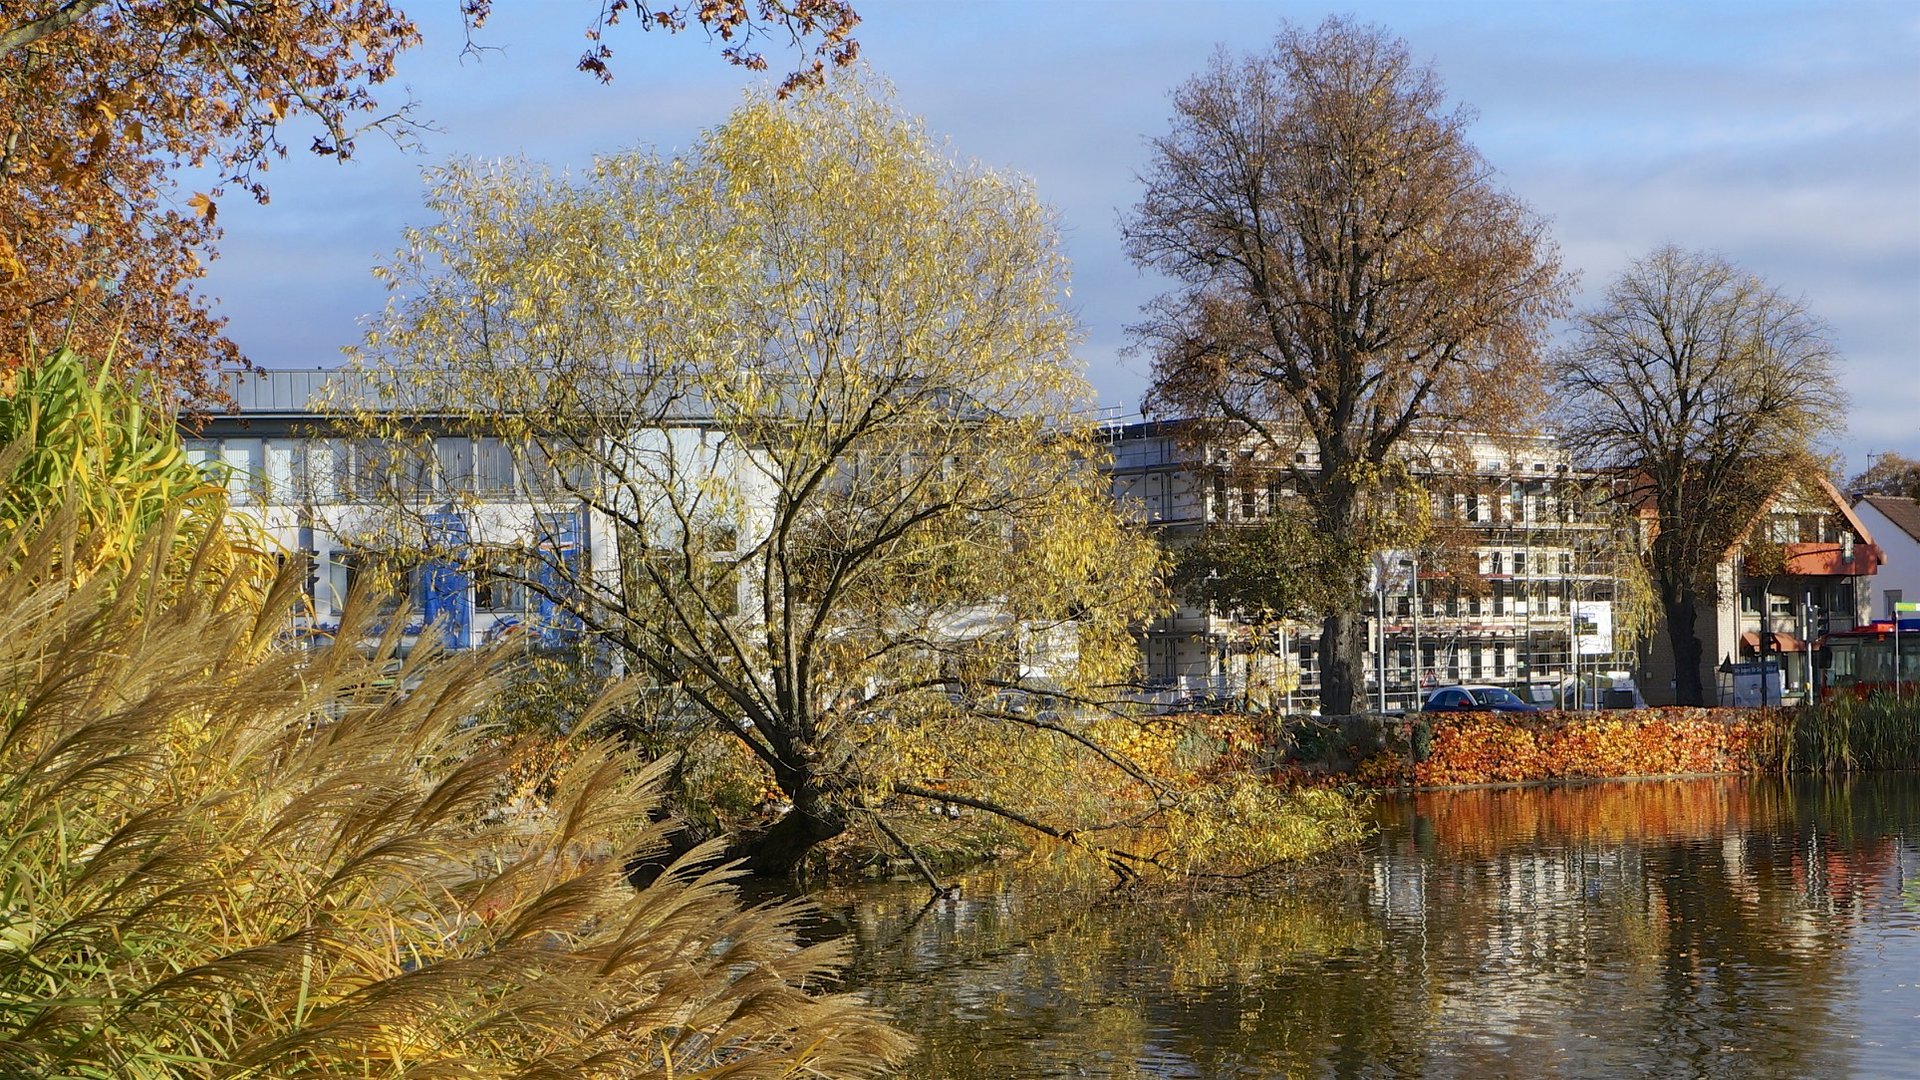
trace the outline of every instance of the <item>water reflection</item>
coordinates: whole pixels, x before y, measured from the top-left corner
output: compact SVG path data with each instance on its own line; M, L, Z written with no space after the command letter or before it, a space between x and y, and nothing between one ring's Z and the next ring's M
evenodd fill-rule
M1920 1076L1920 777L1894 776L1831 782L1706 780L1420 795L1381 806L1381 837L1359 874L1330 885L1267 895L1167 899L1146 905L1107 902L1101 880L1048 865L976 877L963 896L923 907L924 892L910 885L867 888L822 896L860 948L853 979L923 1040L907 1076L962 1078L1050 1077L1505 1076L1871 1077Z

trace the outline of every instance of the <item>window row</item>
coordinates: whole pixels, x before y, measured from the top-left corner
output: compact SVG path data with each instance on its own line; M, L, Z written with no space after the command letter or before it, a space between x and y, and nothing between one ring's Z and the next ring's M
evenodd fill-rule
M527 492L537 495L567 489L579 490L589 478L588 470L571 466L563 473L538 444L513 445L497 438L445 436L415 443L362 440L248 437L186 440L187 457L226 485L238 504L290 505L335 501L374 501L384 498L463 494L494 496Z

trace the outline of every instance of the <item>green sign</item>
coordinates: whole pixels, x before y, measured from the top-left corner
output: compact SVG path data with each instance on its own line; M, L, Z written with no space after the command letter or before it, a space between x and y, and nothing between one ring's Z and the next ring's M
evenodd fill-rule
M1914 602L1896 602L1893 606L1896 613L1920 613L1920 601Z

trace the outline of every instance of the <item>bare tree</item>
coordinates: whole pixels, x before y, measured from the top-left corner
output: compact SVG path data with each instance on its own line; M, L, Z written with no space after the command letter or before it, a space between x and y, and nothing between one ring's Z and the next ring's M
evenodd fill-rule
M1320 638L1323 710L1348 713L1364 695L1362 597L1374 504L1402 470L1403 446L1415 431L1425 443L1464 428L1509 430L1528 423L1547 323L1562 309L1568 283L1541 219L1495 183L1491 169L1466 139L1470 110L1443 111L1444 89L1431 69L1413 64L1403 43L1378 29L1332 18L1313 32L1287 27L1267 51L1239 58L1220 51L1206 71L1175 91L1173 132L1155 141L1144 194L1124 228L1132 258L1181 282L1152 305L1135 333L1155 359L1149 409L1202 418L1191 430L1265 442L1280 462L1298 462L1297 450L1315 451L1292 477L1318 532L1347 550L1341 603L1328 604Z
M1698 617L1711 609L1714 571L1772 497L1799 470L1812 467L1811 448L1840 423L1846 405L1835 375L1836 357L1821 323L1799 304L1718 256L1667 246L1634 263L1611 285L1599 307L1578 317L1578 339L1558 356L1558 420L1571 451L1636 479L1627 491L1651 517L1650 569L1672 644L1678 704L1701 704L1704 699Z

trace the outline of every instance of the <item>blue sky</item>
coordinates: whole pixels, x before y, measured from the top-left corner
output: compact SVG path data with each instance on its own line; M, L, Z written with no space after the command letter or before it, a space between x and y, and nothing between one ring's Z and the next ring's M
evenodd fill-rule
M1480 113L1471 135L1508 187L1549 219L1567 267L1580 273L1580 302L1589 303L1630 260L1663 243L1717 251L1799 299L1830 325L1853 404L1849 430L1835 442L1855 469L1883 448L1920 458L1920 6L1897 3L1408 3L1326 7L1295 3L952 3L864 0L858 33L865 59L957 154L1030 177L1057 214L1074 273L1072 303L1084 326L1083 356L1104 405L1136 409L1149 364L1124 354L1127 324L1164 285L1125 260L1115 222L1133 204L1149 138L1167 129L1169 91L1201 68L1216 45L1244 51L1268 42L1282 19L1314 25L1335 11L1387 27L1436 68L1452 96ZM435 126L422 153L403 153L373 137L347 165L303 157L275 164L270 206L222 203L226 239L204 287L231 319L230 334L257 364L273 367L330 366L385 298L368 269L423 217L419 169L451 157L524 156L562 166L586 165L595 153L645 144L672 151L724 119L754 76L726 64L697 32L673 39L626 24L609 31L616 77L607 87L574 70L592 0L502 0L478 40L496 50L463 58L456 0L409 0L427 42L402 60L399 78Z

